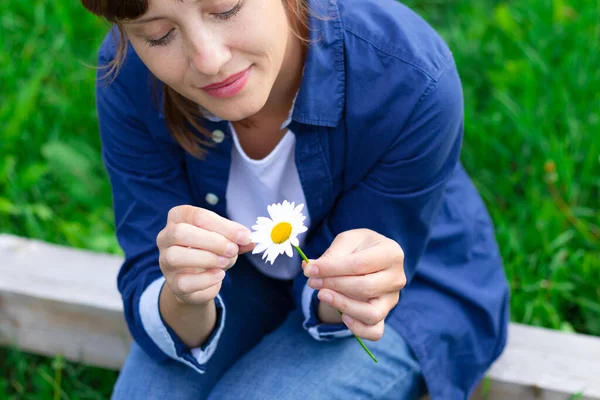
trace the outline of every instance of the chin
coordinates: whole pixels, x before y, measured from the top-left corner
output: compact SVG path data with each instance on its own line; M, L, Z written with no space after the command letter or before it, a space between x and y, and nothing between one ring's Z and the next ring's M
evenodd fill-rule
M263 108L266 103L267 98L254 97L250 99L242 97L233 101L226 102L225 104L221 104L209 111L220 118L233 122L243 120L256 114Z
M218 117L225 120L234 122L242 120L252 116L258 112L261 108L249 107L247 105L240 107L226 107L220 107L211 112Z

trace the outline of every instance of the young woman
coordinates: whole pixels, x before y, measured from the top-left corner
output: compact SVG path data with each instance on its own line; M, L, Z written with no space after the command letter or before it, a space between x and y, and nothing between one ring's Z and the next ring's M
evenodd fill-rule
M458 159L464 132L461 82L449 48L432 28L408 8L391 0L81 0L86 8L116 24L100 49L97 105L105 164L112 184L117 235L126 257L117 280L128 324L135 341L114 390L114 399L417 399L427 391L432 399L466 399L505 344L508 319L508 289L488 212ZM295 202L291 209L308 230L297 235L299 246L311 260L307 264L294 252L266 263L251 239L251 228L271 203ZM360 337L379 362L375 363L352 336Z

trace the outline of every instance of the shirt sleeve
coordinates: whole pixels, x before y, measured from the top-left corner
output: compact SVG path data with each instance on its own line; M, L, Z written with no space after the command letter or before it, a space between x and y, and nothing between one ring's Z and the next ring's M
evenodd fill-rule
M120 72L113 81L103 77L106 69L99 68L96 96L103 159L112 187L114 214L117 237L125 257L117 278L118 288L122 296L125 320L135 341L152 357L157 360L172 358L202 373L215 350L225 323L226 301L219 296L216 300L218 314L217 325L209 339L202 347L189 349L161 317L159 306L159 295L165 280L158 263L159 252L156 243L156 237L166 224L168 212L174 206L192 203L181 159L165 154L165 145L156 143L140 117L140 113L131 97L135 90L142 91L147 85L140 75L147 79L149 74L141 74L131 64L137 61L126 61ZM110 62L111 56L100 50L99 65L103 66Z
M324 323L319 320L317 311L318 309L319 300L317 296L318 291L308 286L305 279L304 280L301 296L302 311L304 316L303 326L314 339L321 341L330 341L339 338L349 337L353 335L346 325L342 323L336 324Z
M454 63L450 62L439 78L430 82L417 100L409 118L402 128L396 131L396 137L373 168L355 184L344 191L336 201L335 206L319 226L317 231L309 237L305 245L305 254L323 254L338 234L351 229L362 228L371 229L399 243L405 253L404 266L408 286L413 279L420 259L427 245L435 216L441 204L446 186L458 164L463 136L463 103L461 82ZM304 306L306 320L304 326L309 332L317 327L325 329L313 315L319 300L305 289L307 278L300 273L294 284L294 291L298 302ZM337 326L332 326L327 329L335 330ZM392 106L389 115L394 115ZM308 307L308 297L312 300Z

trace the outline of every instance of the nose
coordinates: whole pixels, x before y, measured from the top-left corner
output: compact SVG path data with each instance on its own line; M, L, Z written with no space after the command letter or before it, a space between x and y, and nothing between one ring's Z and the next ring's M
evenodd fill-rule
M231 58L231 53L229 49L223 42L223 39L208 30L200 30L195 32L194 36L189 42L188 58L190 67L200 73L206 75L217 75L221 69Z

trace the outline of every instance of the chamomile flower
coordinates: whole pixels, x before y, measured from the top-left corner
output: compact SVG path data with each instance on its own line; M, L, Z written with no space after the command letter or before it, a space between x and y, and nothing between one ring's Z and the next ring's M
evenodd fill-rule
M270 218L264 217L258 217L256 223L252 228L251 241L258 244L252 252L254 254L264 252L262 259L267 258L265 262L269 262L273 263L280 254L286 253L289 257L293 257L293 250L292 246L299 247L298 235L307 231L307 227L303 225L306 218L301 212L305 204L300 204L296 206L294 202L289 203L286 199L283 203L276 203L267 207Z
M270 218L262 217L258 217L256 223L252 228L255 231L251 233L251 241L257 244L252 253L253 254L264 252L262 259L272 264L279 255L285 253L291 258L293 255L293 246L305 262L309 264L309 260L299 247L299 241L297 237L300 233L307 232L307 227L303 225L306 218L302 213L304 203L296 206L294 202L291 203L286 200L282 203L276 203L267 207ZM360 338L354 335L356 339L364 350L376 363L378 362L375 357L364 344ZM341 316L342 313L338 310Z

